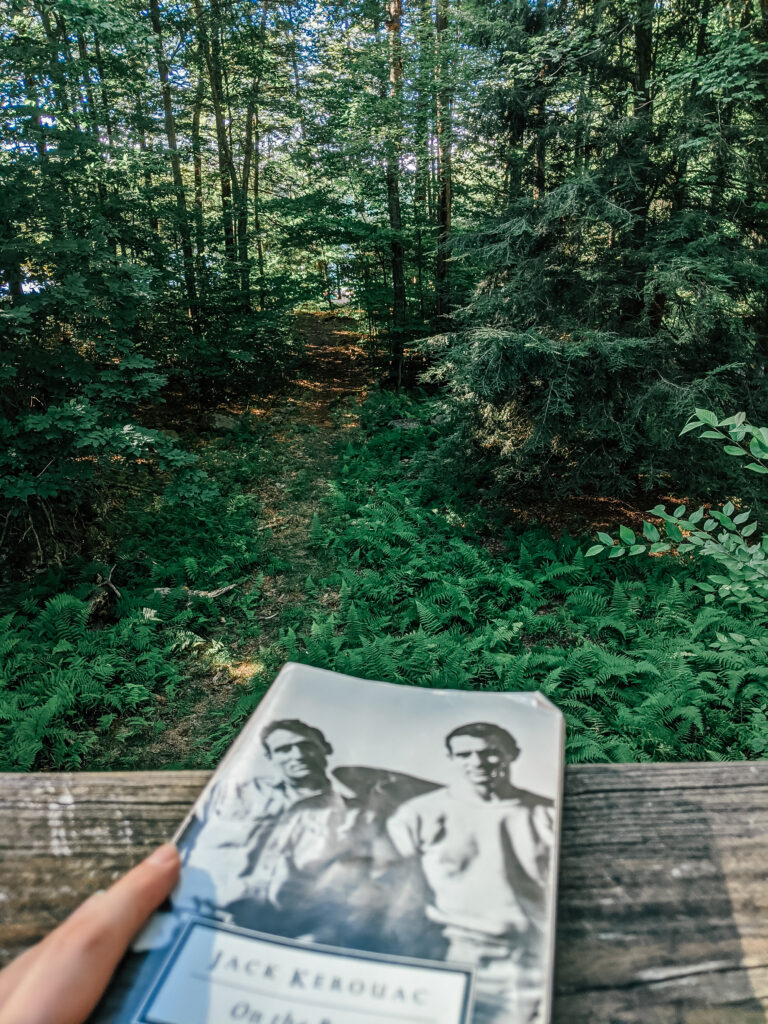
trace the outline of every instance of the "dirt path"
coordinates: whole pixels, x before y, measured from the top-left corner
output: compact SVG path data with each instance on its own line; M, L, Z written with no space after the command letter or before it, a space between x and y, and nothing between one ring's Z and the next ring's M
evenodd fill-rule
M243 694L243 688L271 682L275 660L268 651L285 625L284 613L304 608L309 600L304 586L308 576L321 577L326 567L322 554L310 549L310 528L334 473L335 449L343 431L356 427L358 415L350 399L363 400L374 376L352 319L330 314L297 314L296 325L305 346L305 357L296 379L286 392L245 408L223 408L221 412L257 416L275 454L268 473L253 483L262 509L253 529L267 533L265 562L279 565L264 576L259 592L262 598L252 641L235 643L233 659L217 670L212 667L195 675L192 704L178 721L146 748L147 763L189 765L205 757L206 738L221 732L232 708ZM247 593L250 585L246 581L238 592ZM226 627L220 639L227 646ZM255 433L253 443L259 445L259 433ZM251 587L260 574L256 571Z
M318 510L333 471L334 449L342 432L357 425L357 416L347 399L362 400L371 386L372 373L351 319L329 314L298 314L297 328L307 344L304 367L289 394L268 414L275 427L274 438L280 446L279 462L274 475L260 490L263 523L271 528L270 548L272 555L289 566L284 572L265 581L264 593L271 608L269 619L264 620L264 637L269 639L268 621L279 621L281 607L304 599L303 584L317 564L317 556L308 550L310 528L313 516ZM235 674L249 675L248 666L243 670L235 669Z

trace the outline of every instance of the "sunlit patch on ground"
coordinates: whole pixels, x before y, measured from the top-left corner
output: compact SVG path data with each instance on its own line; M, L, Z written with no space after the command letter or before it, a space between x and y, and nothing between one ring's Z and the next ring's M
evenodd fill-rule
M243 684L249 682L252 677L264 669L264 665L262 661L256 660L250 660L237 663L229 667L230 679L235 682Z

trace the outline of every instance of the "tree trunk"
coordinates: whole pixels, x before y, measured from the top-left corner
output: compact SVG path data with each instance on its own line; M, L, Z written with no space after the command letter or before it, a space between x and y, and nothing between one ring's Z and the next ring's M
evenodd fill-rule
M98 71L103 113L109 148L112 149L114 145L114 130L111 111L111 98L106 83L106 77L98 30L94 27L94 46L97 71Z
M452 206L452 153L453 141L452 106L453 102L451 49L448 39L448 0L437 0L435 43L436 64L436 128L438 164L437 245L435 277L436 291L436 319L438 327L445 327L447 318L451 310L451 297L449 261Z
M181 240L184 270L184 279L192 327L195 334L200 334L198 302L194 270L193 256L187 211L186 196L182 177L169 80L169 69L163 53L162 34L158 0L149 0L151 22L156 42L156 57L161 86L166 134L169 148L176 203L179 233Z
M144 183L146 192L146 200L150 226L155 236L159 235L159 223L152 199L152 177L149 168L145 166L143 172ZM139 150L145 155L148 151L146 136L144 102L140 99L137 104L136 119L139 136Z
M238 255L236 247L233 201L234 194L234 207L239 210L240 206L240 190L224 118L222 91L222 77L218 59L218 46L212 48L205 17L200 0L194 0L194 8L200 45L208 77L216 128L220 176L225 253L232 266L236 264ZM214 18L213 31L217 32L217 25ZM212 7L212 14L216 14L218 9Z
M416 271L420 318L425 321L427 314L425 294L425 236L430 237L434 220L430 183L430 160L429 145L432 125L430 114L434 105L434 54L433 23L431 12L431 0L421 0L418 11L419 15L417 27L418 53L418 78L416 88L418 96L414 111L415 127L415 153L416 165L413 207L416 242Z
M260 213L260 139L259 108L257 104L254 116L254 135L253 144L254 152L253 161L254 165L253 188L254 212L254 236L256 245L258 277L259 309L263 311L266 303L264 255Z
M250 183L251 166L253 155L253 140L255 111L258 103L258 97L256 93L250 101L246 113L246 123L242 177L240 185L237 213L237 225L238 256L240 268L240 287L244 309L250 308L250 275L248 208L247 200ZM254 82L254 89L258 90L258 85Z
M59 59L59 43L58 34L52 23L50 13L44 1L40 0L36 5L43 27L46 38L53 54L53 58L50 62L51 75L53 83L53 91L56 105L63 113L68 114L70 110L70 104L67 92L67 84L61 70L62 65Z
M637 0L635 11L634 34L635 77L632 105L632 128L624 149L626 205L634 220L627 242L625 264L628 293L623 313L623 321L628 324L641 321L645 306L644 296L646 272L642 261L642 251L646 237L651 185L649 148L653 114L650 86L653 56L653 21L655 0ZM659 318L657 302L654 317Z
M87 128L92 134L101 152L99 119L89 67L89 58L82 31L77 31L76 36L83 83L87 105L85 111ZM97 180L98 204L99 210L105 226L107 237L111 235L107 213L107 190L103 181ZM110 242L113 252L117 251L114 241L111 237Z
M196 269L197 277L204 294L205 293L207 277L205 270L205 240L202 173L202 156L200 126L204 93L204 81L199 76L196 90L193 109L191 142L192 146L194 194L194 216Z
M389 81L388 94L392 119L386 145L386 185L388 214L391 237L390 247L393 295L393 322L391 356L391 367L393 378L399 387L402 377L404 333L406 318L406 295L404 271L405 263L401 215L399 156L401 147L402 131L401 109L403 68L401 30L402 0L388 0L386 26L389 37Z

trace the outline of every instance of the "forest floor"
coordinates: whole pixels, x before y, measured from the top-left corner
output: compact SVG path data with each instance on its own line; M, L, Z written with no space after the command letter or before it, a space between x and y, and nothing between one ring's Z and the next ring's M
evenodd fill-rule
M214 411L168 410L169 421L186 447L198 453L203 484L183 501L167 496L162 479L116 508L104 525L111 549L101 560L50 571L8 593L7 636L0 646L0 678L7 680L4 719L0 720L0 763L3 768L126 769L210 767L218 761L285 661L294 660L362 677L427 687L501 691L540 690L564 710L568 727L567 757L572 761L687 760L765 756L768 734L760 681L768 671L759 641L765 625L705 603L693 561L678 557L605 559L584 557L597 529L639 528L643 508L610 497L506 507L479 497L468 474L443 462L440 417L432 399L424 395L377 389L375 368L352 319L336 314L296 314L304 358L295 379L281 392L255 401L234 397ZM750 644L748 656L730 652L731 634Z
M345 432L358 426L358 410L374 383L373 371L353 319L339 314L298 312L294 324L304 353L295 378L284 392L244 405L239 401L219 405L219 415L256 418L259 438L269 438L269 464L265 473L262 466L253 484L258 494L260 513L254 529L265 534L263 562L274 566L274 572L257 574L261 598L257 635L247 642L236 644L236 657L212 675L180 722L163 732L146 751L147 759L182 763L188 759L190 746L212 730L226 708L238 699L238 690L258 677L266 687L272 679L264 677L273 665L273 659L263 660L284 627L287 610L300 608L306 600L305 581L327 569L328 558L310 544L310 531L334 473L337 450ZM335 594L320 594L317 605L330 611ZM256 577L240 586L247 591Z

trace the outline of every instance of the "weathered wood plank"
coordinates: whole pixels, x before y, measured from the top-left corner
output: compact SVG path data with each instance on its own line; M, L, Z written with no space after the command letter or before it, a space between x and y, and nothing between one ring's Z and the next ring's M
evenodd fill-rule
M764 764L583 766L567 769L559 899L555 1023L568 1024L764 1024L768 1005L768 763ZM4 962L41 936L91 891L108 883L173 832L208 776L200 772L0 776L0 957Z

